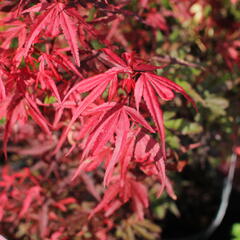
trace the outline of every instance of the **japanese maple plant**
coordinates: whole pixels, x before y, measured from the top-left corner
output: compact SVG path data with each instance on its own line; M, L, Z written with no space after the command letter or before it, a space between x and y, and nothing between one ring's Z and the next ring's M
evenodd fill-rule
M0 112L3 153L6 163L1 170L0 217L2 224L1 230L8 236L18 238L29 236L33 239L87 239L109 239L110 233L131 208L136 215L136 219L143 220L149 206L147 181L158 182L156 194L159 198L165 189L171 198L176 199L172 184L166 173L168 154L166 147L162 105L174 99L176 93L183 95L189 103L195 104L183 88L164 76L164 65L153 64L151 51L141 46L144 42L151 41L144 37L144 32L160 29L165 35L169 30L163 15L148 7L148 1L139 1L138 8L132 11L130 1L85 0L81 1L68 0L12 1L3 0L0 5L1 16L0 51ZM7 162L15 156L15 162L10 166ZM143 28L142 33L139 29L134 32L137 24ZM139 39L134 36L140 32Z

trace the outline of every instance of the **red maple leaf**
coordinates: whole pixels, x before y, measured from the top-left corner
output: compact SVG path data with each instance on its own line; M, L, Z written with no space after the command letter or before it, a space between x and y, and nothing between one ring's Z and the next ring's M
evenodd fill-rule
M67 135L73 124L89 105L95 101L103 92L110 83L109 98L111 99L116 92L117 86L115 85L119 82L118 75L119 73L123 73L129 75L129 77L124 79L125 85L129 85L130 80L130 86L134 87L133 80L136 84L134 91L136 107L139 112L139 105L143 96L151 115L152 116L163 143L165 142L165 137L163 123L162 113L157 95L164 100L171 100L174 96L173 91L182 93L188 100L194 104L193 100L186 93L183 88L165 77L159 76L151 72L162 67L158 67L146 64L140 59L135 58L134 54L124 53L122 59L109 49L101 49L106 54L101 57L102 61L113 66L115 66L105 72L86 79L82 80L69 91L63 100L63 104L67 100L72 93L76 92L80 93L89 92L89 94L78 106L74 111L74 114L70 122L62 135L56 148L55 153L58 151L66 139ZM166 157L164 144L162 144L162 149L164 157Z
M113 212L117 210L122 205L126 203L130 200L132 201L132 207L138 216L139 219L143 219L144 215L144 208L147 208L149 204L148 201L147 190L145 186L141 183L135 180L133 177L129 176L126 179L124 186L121 186L119 180L119 176L115 176L114 181L114 182L106 191L102 200L91 213L88 218L91 218L98 212L102 210L106 211L105 212L105 216L108 217L113 214Z
M23 13L30 12L35 12L40 9L44 12L37 17L33 26L28 36L23 54L25 57L28 53L30 48L34 41L40 34L42 30L46 30L49 35L54 36L56 35L59 28L61 28L66 39L70 47L72 54L77 65L80 66L77 38L77 27L73 19L80 18L81 22L85 27L87 24L79 14L78 12L74 11L74 9L70 9L63 3L54 1L53 3L40 3L32 8L24 11Z
M136 110L126 106L112 102L113 103L105 103L101 105L89 110L84 113L87 114L95 114L98 112L103 112L98 116L99 120L92 123L91 131L87 139L85 148L82 155L82 159L85 159L90 153L93 157L99 154L106 143L112 138L114 133L116 134L115 147L112 155L110 159L106 163L106 171L104 179L104 184L108 185L110 182L114 167L120 160L122 156L127 148L128 139L128 135L130 131L130 120L142 125L151 132L154 131L146 121ZM122 162L122 178L126 173L126 162ZM76 177L83 165L80 165L74 176L74 178Z

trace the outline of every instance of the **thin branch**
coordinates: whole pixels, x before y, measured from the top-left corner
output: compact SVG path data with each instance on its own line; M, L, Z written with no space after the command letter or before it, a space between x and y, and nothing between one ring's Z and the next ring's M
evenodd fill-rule
M200 68L201 70L205 70L205 67L201 64L197 63L193 63L188 61L173 57L169 56L163 56L159 55L157 56L153 56L152 59L162 63L173 64L183 65L184 66L196 68Z

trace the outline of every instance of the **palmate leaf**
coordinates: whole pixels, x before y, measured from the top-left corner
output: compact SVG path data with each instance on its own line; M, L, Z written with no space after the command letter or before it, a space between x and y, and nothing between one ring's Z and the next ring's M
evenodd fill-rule
M93 156L98 154L101 150L103 146L107 143L112 136L115 130L116 130L116 126L118 122L119 114L120 116L120 111L118 107L114 107L111 109L106 113L104 112L102 116L100 117L101 121L94 124L94 126L93 130L88 139L87 142L86 148L85 148L83 153L82 158L85 158L91 151Z
M157 196L159 197L165 189L171 198L176 199L176 195L175 195L171 184L166 174L166 170L165 163L163 156L162 150L158 142L153 138L140 129L137 134L136 137L136 142L134 152L134 161L138 164L140 168L146 175L151 176L156 176L159 181L161 184L160 188L159 188Z
M103 92L106 88L110 81L115 77L118 72L118 69L110 69L110 70L102 74L97 75L83 80L79 83L77 84L68 92L63 100L63 104L71 94L75 91L79 93L83 93L92 90L89 94L78 106L75 110L72 118L66 129L64 131L62 135L54 152L55 153L60 149L66 138L68 133L70 130L72 126L77 119L87 107L97 99Z
M157 95L164 100L170 100L174 98L174 93L173 91L181 93L184 97L196 107L194 102L190 96L185 92L183 88L178 85L170 80L164 77L151 73L142 73L140 77L139 77L135 86L134 95L135 99L136 107L139 111L139 106L143 96L145 102L152 117L154 121L162 142L162 152L165 159L166 159L165 140L165 135L163 119L163 114Z
M53 94L56 98L58 101L59 102L61 103L61 99L57 88L55 83L51 76L48 75L47 71L43 71L41 72L39 71L38 73L37 80L40 81L41 84L43 89L45 88L44 84L45 85L50 89L51 89L51 90Z
M39 198L41 190L40 186L33 186L35 187L31 187L28 191L26 198L24 199L23 206L19 214L19 217L23 217L28 211L28 209L29 209L32 202L33 201Z
M174 98L174 91L183 94L187 100L194 104L193 100L189 97L182 87L179 86L175 83L166 78L146 71L152 71L159 67L144 64L142 61L134 58L134 54L127 53L123 54L125 61L120 58L113 52L109 49L103 49L105 62L113 62L115 66L104 73L82 80L81 82L77 84L68 92L63 101L67 100L72 93L76 91L80 93L91 91L87 97L82 101L74 112L74 114L70 123L64 132L55 151L59 150L65 139L72 125L87 107L91 103L97 99L102 93L109 83L110 84L109 99L112 98L117 89L117 73L127 73L131 77L134 71L140 71L140 76L137 80L134 92L136 107L138 111L142 97L143 97L151 115L156 125L157 129L162 141L162 150L164 158L166 158L165 141L165 135L163 123L163 114L158 99L157 95L164 100L170 100ZM130 79L129 80L134 81L136 80Z
M123 160L124 150L128 149L127 143L129 143L128 137L130 130L130 120L139 124L140 124L151 132L155 132L146 121L136 110L126 106L120 104L114 103L105 103L90 110L84 113L93 115L97 113L102 110L103 111L102 116L98 116L100 120L94 123L94 129L91 125L92 130L87 140L82 156L82 161L90 154L94 157L100 153L106 144L112 137L115 132L116 134L115 147L112 155L110 159L105 163L106 167L106 171L104 179L104 185L109 185L113 171L114 167L117 163L120 163L122 171L121 176L121 180L123 180L127 170L127 164L131 159L130 154L127 159ZM84 162L82 162L74 175L74 179L76 177ZM129 155L132 151L134 150L129 150ZM124 166L121 165L124 164Z
M59 3L59 7L60 11L59 10L60 16L59 15L60 21L60 25L63 30L64 35L68 42L70 46L72 54L73 54L75 61L78 66L80 66L80 62L79 57L77 39L77 31L76 24L73 23L71 19L65 11L65 9L64 11L65 6L63 3Z
M29 114L34 120L43 130L48 136L49 134L50 136L51 132L49 128L49 124L50 125L46 119L44 117L37 106L37 105L33 99L27 94L25 96L26 105L28 106L28 112Z
M120 72L121 70L121 68L112 68L107 71L103 73L87 78L82 80L71 88L64 98L63 101L63 102L67 100L72 93L76 91L79 93L82 93L87 92L93 89L99 85L101 83L106 81L109 82L116 76L116 74Z
M90 219L98 212L101 211L104 207L108 206L110 202L116 198L120 190L120 183L118 182L114 183L116 184L111 185L105 193L103 198L101 202L97 205L97 207L92 210L89 216L89 220Z
M170 100L174 97L173 93L169 92L172 90L174 91L182 94L195 108L197 111L196 105L194 101L186 92L182 87L165 77L156 75L157 74L149 73L144 73L145 76L148 81L154 86L159 86L159 88L163 88L163 89L165 92L167 87L168 91L164 93L166 94L166 100ZM163 95L157 90L156 90L160 97Z
M180 93L190 102L196 107L194 102L190 96L185 92L183 88L165 77L157 75L151 72L162 67L158 67L146 64L140 59L135 58L134 53L124 53L123 55L124 61L115 54L115 53L108 49L102 49L105 55L102 55L102 60L107 63L123 67L122 72L128 73L131 77L132 72L141 73L135 85L134 92L135 102L137 110L139 111L140 103L143 96L143 98L152 117L154 121L162 142L161 146L164 159L166 159L165 140L165 134L163 120L163 113L157 96L166 101L171 100L175 97L174 91ZM129 83L133 80L129 78Z
M146 188L142 183L132 180L131 183L131 187L133 203L132 204L133 208L137 214L140 220L141 218L141 221L144 217L144 208L146 208L149 206L147 189Z
M4 105L6 105L2 107L7 109L6 117L7 121L6 122L4 134L3 139L3 150L5 158L6 160L7 158L7 144L11 130L12 126L12 124L16 121L21 118L26 118L25 116L26 114L23 107L23 95L19 93L16 93L16 94L12 96L10 101L5 101L0 103ZM18 112L19 110L23 112Z
M62 66L66 71L70 71L71 70L73 72L82 79L83 79L83 76L82 75L75 66L68 58L68 57L60 52L60 50L56 50L58 51L55 51L53 55L49 55L49 58L53 61Z
M115 146L112 157L107 166L104 178L104 186L109 185L113 171L114 166L115 166L120 159L121 154L122 154L127 142L127 136L129 131L130 125L130 123L127 115L125 111L123 110L120 115L116 130L116 135Z
M42 14L37 18L35 23L32 28L28 37L27 42L26 40L23 56L24 54L25 58L29 50L35 39L40 33L47 25L49 23L51 23L51 20L54 19L57 13L56 10L56 6L57 6L54 2L54 4L49 5L47 10L46 10L46 6L45 9L46 11Z
M101 49L105 54L101 54L100 57L101 60L109 64L111 63L112 64L115 66L120 67L127 67L127 65L119 56L109 49L105 48Z
M29 115L30 116L31 116L34 121L38 124L47 135L51 134L49 127L50 124L48 122L42 114L39 109L37 105L30 95L28 94L23 95L23 93L17 92L16 93L16 94L12 96L11 100L8 102L6 102L7 114L6 116L7 120L5 127L4 135L3 140L3 150L6 160L7 158L7 144L8 140L13 124L17 122L17 121L21 121L26 122Z
M148 81L144 78L144 75L142 75L144 88L143 93L143 97L145 101L151 115L156 125L158 132L160 135L162 141L162 145L161 145L164 158L166 158L165 141L165 134L163 122L163 113L160 107L160 105L156 95L152 87Z
M130 132L128 135L127 144L126 142L125 148L123 151L124 155L123 153L120 160L121 171L120 172L120 183L121 187L125 184L127 175L127 171L131 160L134 152L135 140L136 140L135 131L134 132Z
M147 208L149 204L147 190L145 186L140 182L136 181L136 180L129 176L126 179L126 183L122 186L120 185L119 176L115 176L113 184L107 189L105 193L102 201L97 205L95 209L94 208L89 216L89 219L93 217L96 213L102 210L106 211L105 212L105 216L110 216L117 209L122 205L131 200L133 210L135 211L138 216L139 219L143 219L144 213L144 208Z
M43 53L42 53L38 59L40 61L39 68L39 72L44 72L45 70L49 70L56 79L57 80L61 80L61 78L55 66L54 67L54 63L51 60L51 58L49 54Z
M95 170L102 162L104 160L109 161L109 160L111 157L112 152L110 151L112 150L107 147L105 147L98 155L94 156L90 156L84 159L84 161L82 161L72 177L71 180L74 180L82 171L87 172Z
M32 44L33 44L36 37L40 34L42 30L47 29L49 34L56 35L56 29L61 28L66 39L70 47L72 54L77 65L80 66L80 62L79 58L77 38L77 28L75 24L70 17L70 13L65 11L66 5L62 3L58 3L46 4L47 3L41 5L41 9L46 11L38 17L34 25L31 29L30 33L26 42L23 54L26 57ZM34 12L37 10L29 8L28 12ZM57 18L60 21L56 21Z
M11 27L5 31L0 33L0 36L4 37L4 41L1 44L1 48L5 49L9 49L12 41L14 38L18 38L18 48L22 48L23 44L24 45L26 38L26 24L20 21L15 21L10 24L11 23L8 23L9 27L11 24Z

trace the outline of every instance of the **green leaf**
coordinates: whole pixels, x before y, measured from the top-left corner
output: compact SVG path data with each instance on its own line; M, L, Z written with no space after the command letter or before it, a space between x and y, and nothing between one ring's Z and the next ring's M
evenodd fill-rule
M201 133L203 130L202 126L200 124L196 123L191 123L187 124L187 125L183 127L182 132L183 135L196 134Z
M92 21L94 18L94 16L96 12L96 7L95 9L94 7L90 9L89 12L88 16L86 20L88 22Z
M13 38L11 42L10 48L17 48L18 46L18 38Z
M138 222L137 224L144 227L150 231L153 232L161 232L161 228L157 225L151 222L150 220L145 219L143 220Z
M155 235L149 232L144 228L136 224L132 226L134 227L133 228L137 234L142 238L140 239L152 240L156 240L156 237L154 236Z
M177 82L176 80L177 84L178 84L182 87L183 87L186 92L193 98L195 102L198 102L205 106L205 104L206 104L204 100L192 87L188 82L184 81L182 81L178 80ZM198 70L193 70L196 71Z
M129 226L126 227L127 238L125 239L134 240L135 240L135 236L133 231L131 227Z
M234 236L234 240L240 240L240 223L235 223L234 225L233 223L231 234L232 232L232 236Z
M180 131L183 135L196 134L202 132L203 129L201 125L195 122L189 122L182 118L178 118L176 119L172 119L165 121L165 127L170 130L176 131Z
M171 135L172 136L167 136L166 139L167 146L168 145L173 149L179 149L180 147L180 140L177 136Z
M176 113L177 112L165 111L164 114L164 121L166 121L174 117L175 117Z
M156 34L156 38L157 42L160 42L164 40L164 37L161 31L159 30L157 30Z
M161 1L163 6L168 9L172 9L171 8L169 1L170 0L163 0Z
M222 97L220 97L214 94L210 94L210 93L206 91L205 93L206 99L205 97L206 107L207 107L211 110L215 117L222 116L226 115L226 108L228 108L229 104L228 100Z
M6 118L4 117L3 116L0 120L0 125L4 125L6 122Z
M172 119L167 121L165 121L165 127L172 130L178 130L182 127L184 123L184 119L180 118L176 119Z
M176 28L172 30L174 31L170 34L169 39L173 42L177 41L177 39L178 39L180 34L179 29Z
M91 43L92 47L96 50L98 50L105 47L104 44L103 44L98 41L94 39L90 41L92 42Z
M174 202L170 202L172 203L169 203L169 209L176 217L180 217L180 213L178 208L176 204Z
M166 203L161 205L160 205L155 208L154 209L154 213L158 219L163 219L166 215L167 210L168 208L168 204Z
M44 100L44 103L47 104L52 104L56 102L57 101L55 97L53 96L46 96Z

